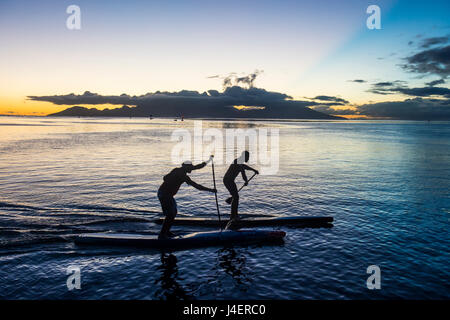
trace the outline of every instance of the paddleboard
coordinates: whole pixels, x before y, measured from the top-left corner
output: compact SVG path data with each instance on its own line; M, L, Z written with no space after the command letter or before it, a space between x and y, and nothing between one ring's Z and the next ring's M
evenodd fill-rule
M228 245L245 245L259 243L282 243L286 233L282 231L250 230L230 231L232 230L222 230L224 231L198 232L189 234L182 236L166 239L158 239L157 236L134 234L106 233L98 233L82 234L76 237L74 241L77 245L118 246L146 247L148 248L165 248L196 247Z
M244 218L236 222L235 226L239 228L247 227L276 226L285 226L308 227L332 227L333 217L324 216L320 217L314 216L285 216L283 217L268 217ZM174 221L173 225L197 226L210 227L225 227L228 222L228 219L222 218L221 222L217 219L210 219L194 217L177 217ZM162 224L165 218L157 218L152 221L158 224Z

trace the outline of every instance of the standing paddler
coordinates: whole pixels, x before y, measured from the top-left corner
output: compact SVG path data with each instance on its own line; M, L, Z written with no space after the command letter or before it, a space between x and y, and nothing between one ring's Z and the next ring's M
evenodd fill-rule
M170 231L170 229L177 213L177 205L174 196L178 191L182 183L186 183L194 187L199 190L217 193L217 190L213 188L208 188L192 181L187 174L204 167L212 160L212 156L207 161L197 165L193 165L191 161L185 161L182 166L174 169L168 174L164 176L163 180L164 180L158 191L158 196L165 218L159 235L159 239L167 238L173 235Z
M250 154L248 151L244 151L239 158L235 159L228 169L223 179L223 183L230 193L232 198L231 203L231 211L230 220L227 226L228 229L232 226L233 222L239 219L238 215L239 195L235 180L239 173L241 173L245 186L248 185L248 180L246 175L245 170L250 170L258 174L258 169L257 171L244 163L249 161Z

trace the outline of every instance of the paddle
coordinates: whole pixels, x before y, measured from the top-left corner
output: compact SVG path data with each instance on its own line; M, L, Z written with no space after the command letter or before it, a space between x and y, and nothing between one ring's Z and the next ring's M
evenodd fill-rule
M231 204L232 200L232 197L230 197L226 199L226 203L229 204ZM248 180L249 183L257 174L258 173L254 173ZM239 189L238 192L242 190L245 185L244 183Z
M218 201L217 192L215 192L215 198L217 210L219 221L220 227L221 232L222 230L222 226L219 207ZM211 155L212 168L213 180L214 189L216 189L217 191L215 177L214 163L213 159L214 157L215 156Z

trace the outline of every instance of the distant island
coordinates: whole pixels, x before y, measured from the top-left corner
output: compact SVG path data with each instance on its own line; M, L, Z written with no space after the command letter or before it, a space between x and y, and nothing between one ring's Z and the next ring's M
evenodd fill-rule
M160 92L150 93L140 96L131 96L124 94L117 96L105 96L87 91L81 95L70 94L66 95L44 96L29 96L30 100L51 102L60 105L76 105L63 111L51 114L48 116L125 117L174 117L197 118L242 118L265 119L343 119L345 118L329 115L309 108L310 106L333 105L341 105L341 101L330 101L330 97L326 97L326 101L310 101L294 100L289 96L282 93L268 91L258 88L244 88L236 86L226 88L223 93L213 89L203 93L185 90L177 92ZM122 105L121 107L101 110L79 106L80 104L84 105L115 104Z
M181 116L187 118L229 118L276 119L343 119L345 118L324 114L305 107L295 108L291 108L282 112L273 112L269 109L245 110L245 111L232 108L228 110L215 110L212 112L208 109L206 113L199 110L192 111L192 109L187 110L183 107L169 107L165 110L164 106L144 106L130 107L125 105L120 108L108 109L101 110L94 108L87 108L79 106L75 106L56 113L50 114L47 116L65 116L88 117L172 117L176 118Z

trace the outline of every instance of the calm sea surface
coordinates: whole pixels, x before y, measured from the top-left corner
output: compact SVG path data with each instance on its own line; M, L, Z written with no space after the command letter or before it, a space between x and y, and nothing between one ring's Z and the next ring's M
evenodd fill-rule
M156 235L160 228L149 220L161 215L156 193L164 175L172 169L171 154L175 142L170 139L173 130L182 128L192 130L195 122L154 119L113 119L0 117L0 299L353 299L422 298L450 298L450 122L397 122L391 121L295 122L203 121L203 128L226 128L279 129L279 169L276 175L260 175L242 192L240 209L243 214L275 215L327 215L336 218L332 229L307 229L283 228L287 233L285 244L276 246L214 247L168 253L142 249L78 247L71 241L75 235L86 232L135 232ZM214 195L183 185L177 197L180 214L204 217L216 217ZM381 267L381 290L367 290L367 268L370 264ZM68 291L66 270L70 265L81 268L81 290ZM221 213L228 214L229 208L224 202L228 195L221 181L227 165L216 164ZM212 187L211 170L209 166L191 174L192 180ZM175 233L198 231L202 228L174 227Z

